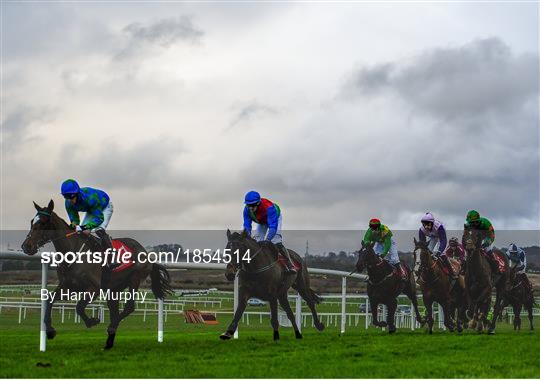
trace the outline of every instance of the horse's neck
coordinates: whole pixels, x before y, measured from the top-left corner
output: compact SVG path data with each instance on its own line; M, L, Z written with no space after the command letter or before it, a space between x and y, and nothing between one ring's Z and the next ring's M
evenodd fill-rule
M65 235L70 232L73 232L65 221L57 215L53 213L52 216L52 223L54 227L54 236L52 242L57 252L62 252L75 251L75 249L82 245L81 238L77 235L73 235L72 237L66 238Z
M386 267L387 267L382 260L377 260L378 256L374 253L372 253L373 258L371 260L366 266L367 268L368 276L373 279L379 279L383 277L387 274Z
M489 278L489 272L486 274L485 268L490 271L491 269L488 262L486 258L482 257L483 256L481 250L478 248L476 248L470 252L472 253L467 252L467 256L470 261L466 266L471 269L476 275L484 274Z
M432 269L434 265L434 260L431 255L427 250L425 252L424 249L421 253L421 265L428 269Z

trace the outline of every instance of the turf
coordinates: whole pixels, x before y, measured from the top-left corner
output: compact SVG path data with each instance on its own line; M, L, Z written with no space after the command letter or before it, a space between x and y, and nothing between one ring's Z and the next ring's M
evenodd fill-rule
M89 330L74 322L56 323L58 334L54 340L48 342L47 353L38 352L38 321L37 312L29 314L26 320L18 324L16 311L3 311L0 317L0 377L46 378L60 377L95 378L99 377L116 378L176 377L189 378L269 378L319 378L323 377L344 378L433 378L437 377L456 378L480 377L485 378L540 378L540 342L536 331L523 330L515 333L506 323L500 323L496 335L489 336L467 331L460 335L441 331L428 335L422 330L401 329L393 336L380 330L349 327L342 337L334 326L320 333L311 328L304 328L304 340L295 340L291 328L281 328L281 341L272 342L272 332L267 323L241 327L239 340L222 341L218 338L229 318L223 318L219 326L187 325L179 315L169 316L166 326L165 342L156 343L155 316L143 322L140 316L130 317L121 325L115 347L109 351L102 350L105 338L105 325L100 325Z

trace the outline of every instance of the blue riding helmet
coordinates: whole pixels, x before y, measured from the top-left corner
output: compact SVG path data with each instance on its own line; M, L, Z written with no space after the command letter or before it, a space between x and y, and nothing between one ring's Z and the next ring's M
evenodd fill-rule
M80 188L78 184L75 180L71 179L67 179L62 183L61 188L61 193L62 195L71 194L78 194L80 190Z
M260 202L261 201L261 197L259 193L255 191L250 191L246 194L245 199L245 204L248 205L256 204Z

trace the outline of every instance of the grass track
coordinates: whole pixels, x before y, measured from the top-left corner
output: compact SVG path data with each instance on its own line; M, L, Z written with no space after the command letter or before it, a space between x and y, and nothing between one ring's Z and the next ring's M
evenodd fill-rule
M57 323L58 336L49 342L46 354L38 352L37 315L18 325L16 312L0 314L0 377L80 377L85 378L108 377L191 377L223 377L227 378L244 377L313 377L355 377L429 377L466 377L511 378L540 377L540 343L537 333L526 330L514 333L507 324L501 323L495 336L480 335L469 331L460 336L438 331L431 336L422 331L398 330L397 334L391 336L377 329L349 328L345 336L339 336L337 329L332 327L319 334L312 328L305 328L303 340L295 340L291 329L281 328L281 341L273 343L270 327L265 325L241 326L240 340L224 342L217 339L227 320L216 326L187 325L178 317L170 318L166 326L165 343L156 343L155 318L143 323L139 317L129 318L120 328L115 348L107 353L101 349L105 340L104 324L88 330L71 322L63 324ZM36 367L37 362L50 363L50 368Z

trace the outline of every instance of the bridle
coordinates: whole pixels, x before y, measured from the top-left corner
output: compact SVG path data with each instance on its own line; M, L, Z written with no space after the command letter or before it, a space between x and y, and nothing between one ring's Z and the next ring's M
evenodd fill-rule
M39 240L36 244L37 244L37 250L46 244L50 242L54 242L59 240L62 239L66 239L76 234L78 232L73 231L64 235L56 237L51 237L44 239L43 238ZM51 223L52 214L49 212L41 210L37 212L36 217L40 215L43 215L49 218L49 221L46 223ZM25 239L26 240L30 238L33 231L32 227L35 219L35 217L33 218L31 222L31 227Z

